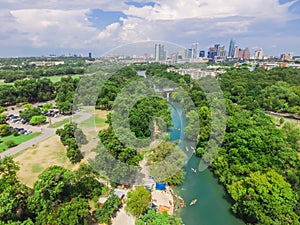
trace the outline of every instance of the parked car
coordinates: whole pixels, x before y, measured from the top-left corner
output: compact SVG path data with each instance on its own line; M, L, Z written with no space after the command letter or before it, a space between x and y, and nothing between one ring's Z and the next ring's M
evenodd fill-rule
M16 119L11 119L11 122L15 123L21 120L19 119L21 118L14 118Z
M27 130L24 134L28 135L32 133L32 131L31 130Z
M8 114L6 118L8 119L12 119L10 118L14 116L14 114L10 114L9 115Z

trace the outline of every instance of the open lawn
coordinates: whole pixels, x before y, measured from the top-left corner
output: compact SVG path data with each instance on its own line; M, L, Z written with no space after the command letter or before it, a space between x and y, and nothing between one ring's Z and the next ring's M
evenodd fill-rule
M49 125L48 128L57 128L68 123L73 122L71 121L78 118L81 116L76 115L73 117L69 117L62 120L53 124Z
M8 146L4 143L7 143L5 142L11 140L13 141L18 145L31 139L36 137L42 133L33 133L28 135L24 135L14 136L12 135L5 137L0 138L0 152L2 152L8 149Z
M55 76L45 77L49 79L54 83L60 81L62 77L68 77L68 75L64 75L66 76ZM71 75L72 78L78 78L82 76L83 75Z
M18 174L20 180L30 187L33 187L33 183L38 179L38 175L45 169L52 165L57 165L62 166L69 169L73 169L73 164L69 161L66 155L66 151L65 147L60 143L60 138L56 135L36 145L31 147L20 153L15 156L14 160L19 163L20 167Z
M20 167L18 174L20 180L28 186L33 187L34 182L38 179L38 175L44 170L50 166L55 165L62 166L68 169L74 170L78 168L79 164L73 165L69 160L66 155L66 148L62 144L60 140L59 136L55 135L19 153L14 156L14 160L19 163ZM80 124L83 129L84 133L89 132L96 132L92 135L96 136L98 131L108 126L109 125L104 122L108 113L109 112L97 110L92 117L85 121ZM85 157L83 160L84 161L93 156L90 150L94 148L97 142L92 142L90 138L94 136L87 135L90 142L86 145L83 146L82 151ZM65 123L67 123L71 120L69 118L52 125L51 126L57 127L61 126ZM96 124L96 130L94 125L93 120L95 120ZM82 124L86 126L84 128Z
M68 75L62 75L60 76L54 76L44 77L40 77L40 79L44 78L48 78L49 79L54 83L60 81L62 77L68 77ZM4 82L4 80L0 80L0 86L3 85L11 85L15 84L13 82L7 83ZM82 76L83 75L69 75L73 78L78 78Z
M81 126L84 127L88 127L97 126L95 127L100 128L106 125L105 120L106 122L106 118L100 118L98 114L97 115L97 111L96 114L88 119L80 123Z
M72 121L72 118L68 118L64 119L60 121L48 126L48 128L57 128Z

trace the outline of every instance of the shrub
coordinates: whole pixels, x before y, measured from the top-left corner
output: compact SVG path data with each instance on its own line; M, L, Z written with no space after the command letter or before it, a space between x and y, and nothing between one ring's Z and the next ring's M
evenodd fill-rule
M11 131L11 134L14 136L18 136L19 135L18 130L14 129Z
M33 116L30 120L30 124L33 125L38 125L43 123L46 122L46 117L44 115L41 115L37 116Z
M10 134L9 125L7 124L0 124L0 137L8 136Z
M15 147L13 146L17 146L18 145L14 142L16 141L10 140L9 140L4 143L10 148Z

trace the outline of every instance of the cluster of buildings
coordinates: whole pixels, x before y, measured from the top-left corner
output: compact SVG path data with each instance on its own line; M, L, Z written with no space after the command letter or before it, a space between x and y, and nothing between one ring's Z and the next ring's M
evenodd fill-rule
M28 63L30 64L28 65L43 66L52 66L61 65L65 64L64 61L33 61Z
M181 50L176 53L169 55L162 44L155 44L155 57L154 55L155 62L168 62L175 63L194 62L223 61L230 59L246 60L250 60L251 57L249 48L244 49L240 48L236 45L234 40L230 40L228 51L225 46L220 44L216 44L208 49L207 53L199 48L199 43L193 43L191 47L187 49ZM254 58L261 60L263 59L263 51L260 47L255 53Z
M268 56L264 56L263 48L258 48L252 56L248 47L244 48L237 46L235 40L231 39L227 49L225 46L218 43L213 45L214 46L209 47L207 51L199 49L199 43L193 43L190 48L185 49L168 55L168 53L163 44L155 44L155 50L154 61L157 62L163 63L178 64L188 62L198 63L199 62L222 62L232 60L238 61L261 60L269 60L294 61L296 60L292 52L281 54L280 57Z

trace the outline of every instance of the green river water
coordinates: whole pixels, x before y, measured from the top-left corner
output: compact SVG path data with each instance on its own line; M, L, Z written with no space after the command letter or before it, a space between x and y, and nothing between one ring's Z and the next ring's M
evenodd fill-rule
M178 214L182 218L185 225L244 225L243 221L235 217L231 212L231 203L222 185L219 184L217 179L209 169L202 172L197 171L195 174L191 169L192 168L198 169L200 159L194 156L192 156L184 169L186 173L184 182L182 185L177 187L176 192L185 200L185 207L179 210ZM184 141L183 136L184 123L181 117L180 108L173 106L169 106L172 110L172 120L175 129L170 129L169 133L172 141L180 140L180 147L184 150L187 143ZM197 204L190 206L189 204L193 199L197 199Z

